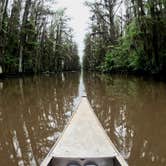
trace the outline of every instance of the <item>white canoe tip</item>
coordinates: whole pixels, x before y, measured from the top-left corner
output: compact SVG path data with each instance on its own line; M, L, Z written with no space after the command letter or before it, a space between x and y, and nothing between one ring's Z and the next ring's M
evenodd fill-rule
M114 165L116 166L127 166L127 164L115 147L107 135L96 116L90 105L86 95L83 95L80 104L79 104L77 109L67 126L62 135L58 140L46 158L41 165L43 166L47 166L51 159L53 159L51 166L55 166L57 165L55 164L56 162L63 163L58 165L57 166L62 166L60 165L66 166L65 161L66 163L73 159L78 160L79 164L81 162L83 163L90 159L92 159L96 161L101 162L108 160L108 165L100 165L103 166L115 166L111 164L111 162L118 163ZM84 159L84 161L83 161L79 159Z

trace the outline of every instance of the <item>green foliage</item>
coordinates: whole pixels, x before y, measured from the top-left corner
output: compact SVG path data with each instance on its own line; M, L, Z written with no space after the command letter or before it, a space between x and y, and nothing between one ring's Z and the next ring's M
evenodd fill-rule
M139 58L141 57L139 56L144 54L143 48L143 44L141 39L141 35L142 35L137 26L137 25L136 21L134 21L127 27L126 34L123 38L119 39L118 45L112 47L110 51L109 50L106 56L105 61L105 62L102 66L102 70L105 71L123 71L128 70L126 71L132 70L134 71L139 70L142 68L141 66L143 59Z
M145 22L146 35L145 33L140 31L140 29L138 25L138 20L136 20L132 21L126 29L126 35L122 38L119 40L118 45L112 47L110 51L106 54L105 60L100 69L104 72L118 71L139 72L143 72L152 73L161 72L165 70L166 61L165 50L164 48L160 50L160 56L159 62L160 66L158 68L156 65L153 58L150 57L146 51L149 50L153 52L151 49L152 49L152 34L153 36L152 30L153 24L160 24L159 29L162 29L162 28L164 24L160 22L154 22L152 19L148 18L142 18L142 21ZM145 37L149 38L148 43L145 43ZM161 33L165 32L164 28L163 31L157 32L162 34L163 35L165 35ZM152 53L151 56L153 56Z
M79 70L80 68L77 46L73 40L71 28L68 25L69 18L65 15L65 9L55 11L51 11L46 5L44 1L38 0L32 2L32 0L25 0L24 10L21 10L22 2L21 0L17 0L12 2L14 4L7 4L5 8L5 6L0 6L0 10L2 10L4 14L0 18L3 17L0 21L0 65L2 65L4 73L31 72L37 73L44 72L60 72L66 70ZM11 9L11 13L9 18L7 8L9 5ZM23 11L23 14L20 13Z
M104 24L100 22L105 20L99 20L99 22L93 22L94 17L92 21L93 25L91 29L92 33L88 36L94 35L93 30L95 27L95 31L101 31L101 27L107 26L107 28L112 30L109 32L113 32L117 33L115 36L110 34L109 42L101 42L105 35L105 31L96 35L92 39L93 42L90 42L91 48L86 47L85 51L84 64L86 68L92 70L96 70L96 64L98 69L104 72L137 72L153 74L162 73L166 73L166 55L165 51L166 45L166 31L165 8L165 2L163 1L150 0L145 2L141 0L140 1L134 0L126 2L127 11L126 9L126 22L124 22L125 27L123 27L123 17L118 17L118 20L114 18L114 27L112 24L109 26ZM121 34L121 35L116 42L112 42L112 38L119 35L121 28L126 32ZM97 63L92 67L91 63L94 59ZM92 14L95 15L97 11L99 15L103 14L97 10ZM93 8L98 5L97 0ZM100 51L103 47L102 54ZM105 18L105 15L101 16Z

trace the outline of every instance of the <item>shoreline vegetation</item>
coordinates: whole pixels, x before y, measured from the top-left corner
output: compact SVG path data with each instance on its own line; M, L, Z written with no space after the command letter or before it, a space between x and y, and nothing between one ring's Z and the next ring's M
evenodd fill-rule
M47 1L35 0L16 0L12 1L8 0L1 0L0 5L0 74L5 76L6 75L18 75L34 73L34 74L46 72L52 72L57 73L62 71L71 70L80 70L80 65L78 53L78 47L76 43L73 38L73 31L69 24L70 18L66 14L64 9L60 9L58 10L52 9L52 6L56 5L53 0L47 3Z
M166 8L166 1L162 0L108 0L97 0L93 2L85 2L85 5L89 8L91 13L89 27L89 31L85 37L85 46L83 60L83 69L86 70L114 74L116 73L121 74L141 75L159 78L166 79ZM73 37L74 36L72 28L69 26L70 18L65 14L65 9L57 10L51 8L55 5L54 1L47 3L47 1L35 0L13 0L2 0L0 3L0 77L11 77L44 73L46 74L57 73L65 71L74 71L81 70L81 66L78 54L78 47Z
M8 78L19 78L31 76L43 76L41 75L46 76L52 76L63 73L70 72L74 72L72 73L79 72L82 70L78 69L76 70L66 70L65 72L65 70L58 72L48 72L50 71L36 73L32 72L26 72L18 73L20 72L14 73L0 73L0 80L3 79L1 80Z
M85 70L89 70L98 71L106 73L123 73L139 75L159 76L166 77L166 18L166 2L161 0L146 0L148 1L140 0L134 0L124 1L125 13L122 14L116 13L116 9L122 5L118 0L108 0L98 1L91 3L85 3L90 8L91 12L91 24L89 33L87 33L85 40L85 53L83 61L84 67Z

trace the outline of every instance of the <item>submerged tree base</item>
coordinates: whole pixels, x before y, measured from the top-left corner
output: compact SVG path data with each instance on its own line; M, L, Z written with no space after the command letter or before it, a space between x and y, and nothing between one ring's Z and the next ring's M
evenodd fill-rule
M9 78L18 78L30 76L37 75L49 75L47 76L55 75L60 73L69 72L80 72L80 69L76 70L67 70L56 72L47 72L49 71L43 72L36 72L38 73L32 72L26 72L18 73L20 72L16 73L1 73L0 75L0 79Z

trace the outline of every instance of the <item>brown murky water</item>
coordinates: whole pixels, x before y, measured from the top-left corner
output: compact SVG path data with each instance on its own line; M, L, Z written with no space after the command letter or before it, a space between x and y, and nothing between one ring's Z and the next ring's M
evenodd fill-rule
M140 78L120 76L109 76L90 73L85 73L84 78L80 80L80 73L66 73L53 76L27 77L23 79L12 79L0 80L0 165L7 166L39 165L64 128L80 98L83 93L85 87L89 100L93 107L102 124L118 149L128 162L130 166L166 166L166 83L152 81Z

